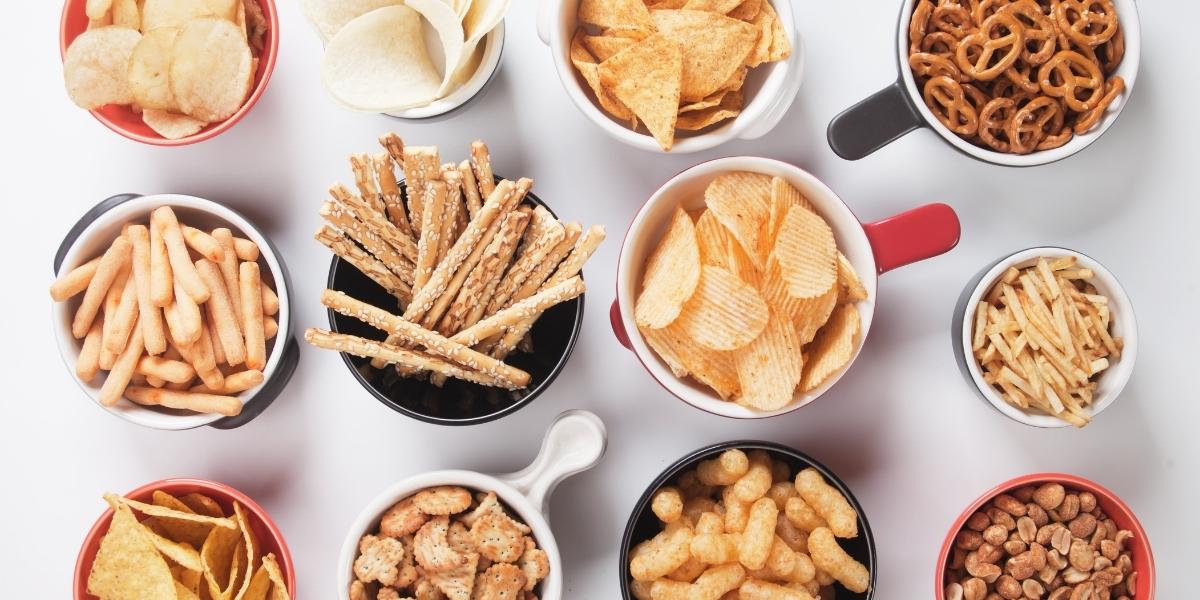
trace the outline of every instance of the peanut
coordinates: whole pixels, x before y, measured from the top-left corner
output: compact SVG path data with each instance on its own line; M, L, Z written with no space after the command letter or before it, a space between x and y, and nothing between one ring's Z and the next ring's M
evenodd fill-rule
M963 583L963 596L964 600L984 600L987 594L987 586L986 582L978 578L971 578Z
M946 600L964 600L964 592L963 587L960 583L952 582L945 587L944 596Z
M1022 596L1023 592L1021 585L1016 579L1008 575L1003 575L995 582L995 590L1000 596L1008 600L1017 600Z
M1056 509L1062 504L1066 496L1066 490L1060 483L1046 483L1038 488L1033 495L1033 501L1046 511Z
M1032 500L1034 495L1036 492L1036 488L1032 486L1024 486L1012 491L1011 495L1023 503L1028 503Z
M1026 516L1027 510L1024 504L1012 496L1007 494L999 494L993 501L994 506L1008 513L1013 517L1019 517Z
M1090 514L1086 513L1082 513L1070 521L1067 526L1073 536L1077 538L1088 538L1095 531L1097 524L1097 520Z
M1017 530L1020 536L1021 541L1028 543L1035 541L1037 530L1037 526L1033 519L1027 516L1018 519L1017 524Z
M985 530L992 522L984 512L976 512L971 515L966 522L966 527L971 530L981 532Z
M988 543L997 546L1003 544L1008 538L1008 530L1001 525L990 525L982 534L982 539Z
M1098 571L1092 575L1092 581L1100 586L1107 587L1113 586L1120 582L1125 578L1118 567L1109 567L1103 570Z
M1022 591L1025 597L1031 600L1038 600L1045 594L1045 590L1042 584L1035 580L1031 579L1026 579L1022 584Z
M1094 590L1094 586L1090 581L1077 586L1076 587L1070 596L1070 600L1095 600Z
M1089 492L1083 492L1079 494L1080 510L1083 512L1090 513L1097 508L1097 501L1095 496Z
M1091 571L1095 561L1095 557L1090 546L1081 540L1076 539L1071 545L1068 557L1071 566L1081 571Z
M1008 555L1013 556L1020 554L1028 549L1028 547L1026 543L1019 540L1007 541L1003 546L1004 550Z
M989 518L993 524L999 524L1005 526L1006 529L1011 531L1016 528L1015 520L1013 518L1009 513L998 508L993 507L986 510Z
M1049 523L1050 518L1046 510L1036 503L1028 503L1026 506L1028 515L1034 522L1039 529Z
M957 547L965 550L972 551L978 549L984 540L982 534L969 530L964 530L959 533L956 540Z
M1067 494L1062 503L1058 508L1049 511L1052 519L1062 522L1066 522L1075 518L1080 512L1080 504L1079 497L1074 494Z

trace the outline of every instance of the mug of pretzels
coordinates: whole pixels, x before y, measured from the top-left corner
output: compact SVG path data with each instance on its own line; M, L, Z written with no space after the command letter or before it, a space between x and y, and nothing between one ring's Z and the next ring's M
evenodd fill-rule
M859 160L917 128L929 127L957 149L979 160L1007 166L1031 166L1051 163L1077 153L1099 138L1116 120L1134 86L1140 58L1140 25L1135 0L904 0L900 15L896 46L901 75L896 82L838 115L829 124L828 137L831 148L844 159Z

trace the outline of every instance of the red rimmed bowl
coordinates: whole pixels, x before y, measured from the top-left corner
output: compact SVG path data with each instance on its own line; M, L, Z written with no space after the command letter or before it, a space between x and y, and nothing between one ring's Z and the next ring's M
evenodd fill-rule
M837 383L850 364L813 391L796 394L791 403L776 411L757 411L721 399L715 392L689 378L677 378L668 366L645 342L634 321L634 304L639 291L646 261L666 230L675 209L680 206L689 211L704 207L704 190L718 175L736 171L746 171L781 177L800 191L832 228L839 248L854 267L868 293L868 299L857 304L861 320L861 332L850 363L855 360L865 341L876 306L877 276L905 265L945 253L957 245L961 226L953 209L945 204L929 204L871 223L862 223L836 193L816 177L796 166L773 159L743 156L717 159L697 165L675 176L654 193L635 216L626 234L618 263L616 298L610 310L610 318L614 333L622 345L633 352L652 377L672 394L690 405L713 414L744 419L771 417L793 411L813 401Z
M193 135L173 140L164 138L155 132L128 106L109 105L88 112L108 128L126 138L149 145L173 147L194 144L217 136L234 126L251 110L263 94L274 70L278 54L279 42L279 20L274 0L256 0L268 22L268 29L264 36L264 43L251 91L245 102L234 114L224 121L209 124ZM87 30L89 20L85 12L86 0L65 0L63 8L60 26L60 54L65 59L66 51L75 38Z
M1148 538L1145 531L1131 509L1115 493L1096 483L1078 476L1060 473L1035 473L1008 480L987 491L968 506L959 516L951 526L942 545L936 565L935 578L935 600L946 600L945 582L945 569L950 559L956 536L964 527L968 519L985 504L997 496L1027 486L1056 482L1061 484L1071 492L1091 492L1096 498L1098 507L1122 529L1131 531L1134 537L1129 543L1133 571L1138 573L1137 585L1132 596L1138 600L1153 600L1155 588L1155 565Z
M264 509L247 495L227 485L206 480L185 478L172 478L149 483L127 493L124 497L149 503L153 492L160 489L177 497L191 493L202 493L216 501L227 514L233 514L233 502L239 502L248 512L250 524L261 543L263 554L273 553L276 557L292 599L296 598L295 571L291 555L281 532ZM103 537L108 531L114 512L110 507L97 520L85 538L77 559L72 587L74 600L98 600L87 592L87 581L89 573Z

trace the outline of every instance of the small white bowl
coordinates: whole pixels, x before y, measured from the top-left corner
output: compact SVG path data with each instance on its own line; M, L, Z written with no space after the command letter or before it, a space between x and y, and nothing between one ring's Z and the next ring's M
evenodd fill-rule
M1138 349L1138 331L1132 305L1128 296L1111 272L1092 258L1077 251L1056 247L1036 247L1015 253L1001 259L985 270L968 284L956 308L954 334L954 343L956 358L965 377L985 400L1004 415L1023 424L1043 428L1069 427L1067 423L1056 417L1038 412L1028 412L1006 402L995 389L984 381L981 368L971 351L974 325L974 308L1009 267L1023 268L1034 265L1039 257L1056 258L1074 256L1080 267L1090 269L1096 274L1090 281L1101 294L1109 298L1109 306L1112 316L1112 336L1124 338L1124 346L1120 358L1112 361L1110 368L1102 373L1097 380L1098 385L1093 404L1087 410L1093 418L1113 403L1126 385L1133 371Z
M778 124L793 102L802 82L805 53L804 43L796 29L790 0L770 0L792 44L792 54L786 60L765 64L749 71L744 87L745 103L742 112L736 117L699 132L678 131L671 154L682 154L703 151L735 139L752 140L763 136ZM579 0L539 0L538 35L550 48L557 73L568 95L581 112L610 136L633 147L652 152L665 153L654 138L648 134L629 129L628 125L611 117L596 104L590 90L575 69L569 57L571 39L580 25L576 19Z
M239 394L244 403L243 412L234 418L213 414L198 414L136 404L125 399L110 407L99 404L99 394L106 374L102 371L92 382L83 382L74 371L82 345L71 333L71 322L83 295L79 294L69 300L52 304L54 334L67 371L85 393L102 409L127 421L160 430L183 430L208 425L220 428L233 428L244 424L258 415L277 397L290 378L298 360L298 350L291 335L290 290L285 266L275 249L260 230L238 213L216 202L195 197L175 194L158 194L146 196L129 195L113 197L101 203L82 218L64 241L56 259L57 275L68 271L103 253L119 234L123 225L130 222L148 224L151 211L162 206L172 206L182 223L207 231L216 227L229 227L235 235L249 239L258 245L264 283L271 285L279 299L278 332L273 340L268 340L268 358L262 384Z
M386 113L386 115L405 120L422 120L447 115L465 106L483 93L486 88L492 81L500 66L505 40L505 25L503 20L483 38L483 52L479 65L471 77L445 97L438 99L427 105Z
M560 551L549 523L549 499L555 487L565 478L593 467L605 453L607 441L606 429L600 418L590 412L575 410L561 413L548 429L537 457L527 468L510 474L490 475L464 470L442 470L410 477L391 486L375 497L357 516L348 531L339 555L336 598L349 599L349 588L354 579L353 564L358 552L358 543L363 536L375 531L384 512L397 502L425 488L444 485L454 485L481 492L493 491L502 502L515 513L515 517L530 527L539 548L546 552L550 565L550 573L540 584L540 599L545 600L561 600L564 596L563 570Z

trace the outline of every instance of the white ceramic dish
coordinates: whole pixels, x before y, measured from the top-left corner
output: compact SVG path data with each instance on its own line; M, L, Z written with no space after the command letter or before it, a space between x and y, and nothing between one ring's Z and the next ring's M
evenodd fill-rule
M756 411L721 399L711 390L693 380L676 378L668 366L645 342L635 324L634 308L646 259L661 238L677 205L689 210L704 207L704 190L716 176L733 171L747 171L782 177L802 192L831 226L840 250L854 266L868 293L868 299L858 304L862 324L858 344L851 362L856 358L869 331L876 304L877 275L901 266L941 254L953 248L958 243L960 228L956 215L948 205L931 204L872 223L863 224L831 189L814 176L796 166L770 159L754 157L730 157L702 163L674 177L655 192L634 218L625 237L618 264L617 297L609 314L618 340L632 351L655 380L680 399L704 411L723 416L748 419L769 417L793 411L815 400L836 384L850 365L811 392L796 395L792 403L777 411Z
M1000 259L968 285L964 297L956 308L954 334L956 359L967 378L982 397L1002 414L1023 424L1044 428L1069 427L1067 423L1056 417L1042 413L1025 411L1006 402L994 388L983 380L982 370L971 351L974 323L974 308L1009 267L1024 268L1035 264L1038 257L1053 258L1075 256L1080 267L1091 269L1096 274L1091 282L1101 294L1109 298L1109 308L1112 314L1112 336L1124 338L1124 346L1120 358L1112 362L1110 368L1100 375L1094 401L1088 412L1094 417L1113 404L1131 377L1138 352L1138 331L1131 301L1119 282L1110 271L1089 256L1069 249L1054 247L1038 247L1020 251Z
M678 132L671 155L703 151L735 139L750 140L762 137L778 124L793 102L802 82L805 53L803 42L796 28L790 0L773 0L772 4L792 43L793 51L789 59L763 65L750 71L744 87L745 103L743 111L736 117L699 132ZM569 97L581 112L611 137L638 149L662 153L662 149L651 135L629 129L626 124L611 117L596 105L589 89L570 61L569 52L571 40L579 25L576 18L579 0L539 0L538 35L550 48L557 73Z
M591 412L573 410L560 414L548 429L537 457L528 467L514 473L494 475L462 470L445 470L426 473L408 478L389 487L368 503L349 528L338 559L337 598L348 599L348 590L354 578L352 569L361 537L375 530L383 513L397 502L425 488L442 485L457 485L476 491L494 491L500 500L514 512L513 516L529 526L539 547L546 552L550 563L550 573L541 583L538 597L544 600L560 600L565 597L561 555L549 523L548 509L550 496L557 485L567 477L591 468L601 459L606 449L607 435L603 422Z
M64 242L56 260L57 274L65 272L103 253L127 222L149 223L149 214L158 207L169 205L174 209L181 222L206 231L216 227L229 227L235 235L249 239L258 245L264 283L270 284L279 298L280 308L276 317L279 329L275 338L268 341L268 357L263 384L239 394L245 404L241 415L227 419L215 414L198 414L139 405L124 399L110 407L101 405L98 398L105 373L101 373L91 382L84 382L74 373L82 342L71 335L71 322L82 295L53 305L53 325L58 347L67 370L88 397L106 411L132 423L163 430L180 430L209 425L225 428L240 426L259 414L278 394L289 380L298 359L298 352L291 337L290 290L284 264L266 237L251 223L238 213L216 202L195 197L175 194L157 194L146 196L118 196L103 202L85 216Z

